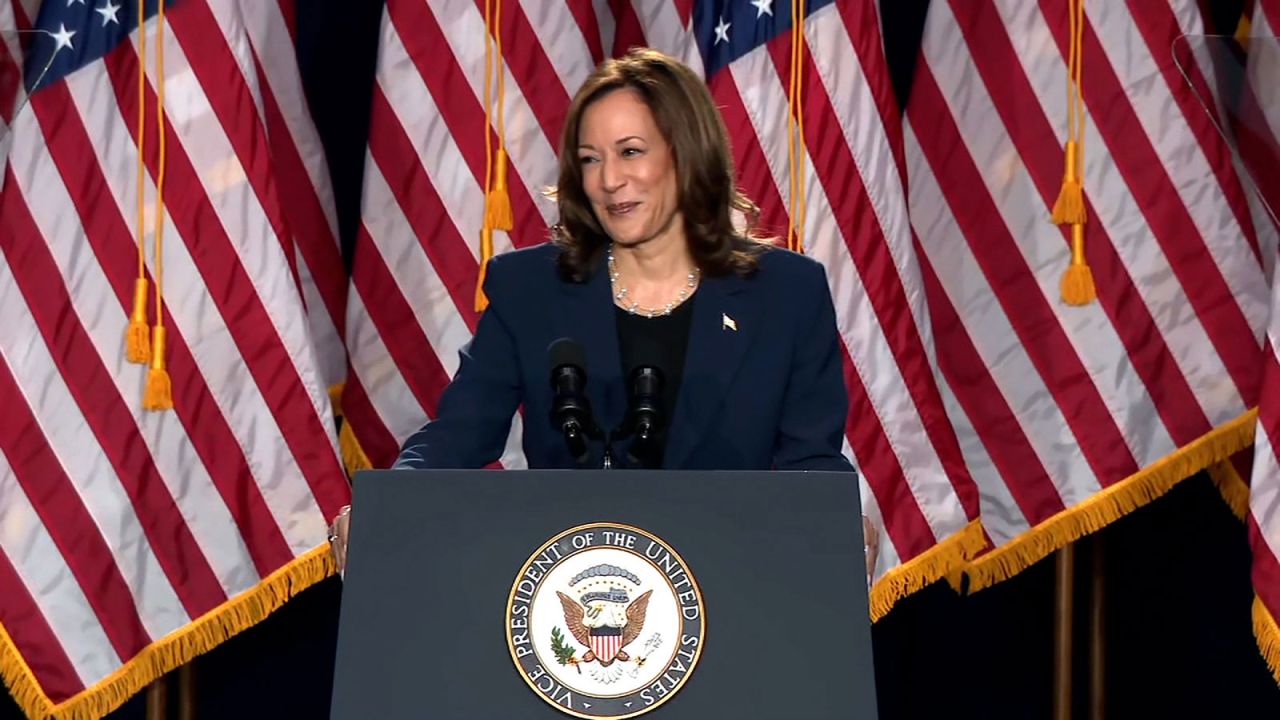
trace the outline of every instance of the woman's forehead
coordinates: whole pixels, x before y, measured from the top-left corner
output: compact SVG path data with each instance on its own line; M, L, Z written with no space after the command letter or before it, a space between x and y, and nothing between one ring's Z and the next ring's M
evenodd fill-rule
M647 139L657 133L657 126L649 107L635 90L623 88L611 92L591 103L584 111L579 130L580 140L595 135L604 135L606 140L611 142L629 135L635 135Z

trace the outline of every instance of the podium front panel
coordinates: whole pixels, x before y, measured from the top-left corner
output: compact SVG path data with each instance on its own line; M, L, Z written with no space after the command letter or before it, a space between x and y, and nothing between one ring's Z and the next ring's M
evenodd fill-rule
M854 473L796 472L610 471L370 471L356 475L349 561L343 594L332 712L333 718L570 718L538 695L514 661L508 642L509 606L518 576L536 551L565 530L593 523L628 525L661 539L681 557L700 590L705 622L697 664L677 690L643 718L874 718L876 714L857 478ZM575 715L591 717L582 697L573 697Z

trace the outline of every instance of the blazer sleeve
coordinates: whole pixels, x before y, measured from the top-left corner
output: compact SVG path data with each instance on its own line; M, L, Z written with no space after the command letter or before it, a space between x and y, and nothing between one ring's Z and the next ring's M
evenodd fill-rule
M796 311L807 314L810 318L797 317L795 326L802 329L795 342L774 451L774 467L780 470L812 470L853 471L852 465L842 452L842 443L848 408L847 390L844 381L838 333L834 308L822 266L814 263L804 285L806 301Z
M517 346L508 315L511 309L509 298L515 294L501 263L496 257L490 263L484 289L491 302L481 316L472 340L459 351L460 363L454 378L442 393L435 417L406 440L393 469L451 468L456 469L481 468L501 458L515 412L522 396Z

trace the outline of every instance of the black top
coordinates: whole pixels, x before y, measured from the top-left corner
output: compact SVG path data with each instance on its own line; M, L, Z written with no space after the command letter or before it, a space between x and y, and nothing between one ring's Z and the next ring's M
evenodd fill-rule
M624 380L627 384L629 401L632 372L639 365L656 366L662 373L664 380L661 399L662 429L655 437L654 451L637 458L643 467L656 468L661 466L667 438L666 428L670 425L679 392L693 315L693 306L697 292L668 314L651 318L634 314L615 306L621 361ZM630 444L629 440L614 451L625 458L624 451Z

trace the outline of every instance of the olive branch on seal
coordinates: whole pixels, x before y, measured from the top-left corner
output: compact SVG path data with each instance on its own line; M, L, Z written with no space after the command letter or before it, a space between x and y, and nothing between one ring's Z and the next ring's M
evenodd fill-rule
M552 649L557 661L561 665L572 665L577 666L579 661L574 656L576 651L571 645L564 643L564 636L558 627L553 627L552 634ZM577 669L581 672L580 668Z

